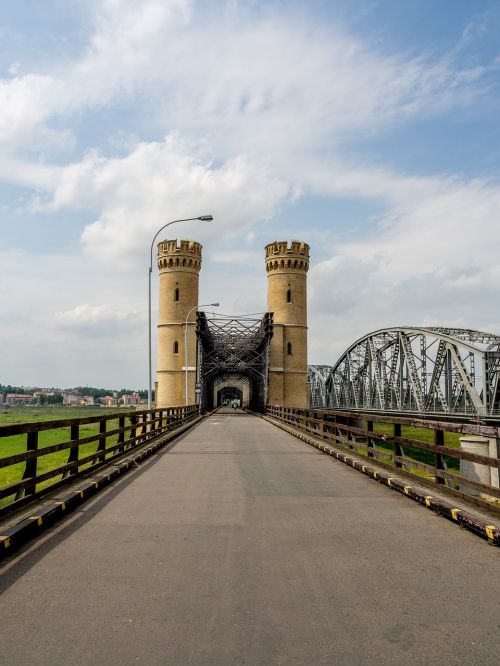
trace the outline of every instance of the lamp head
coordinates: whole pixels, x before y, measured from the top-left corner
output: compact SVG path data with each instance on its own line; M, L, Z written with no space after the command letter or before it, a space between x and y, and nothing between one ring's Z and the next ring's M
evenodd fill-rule
M220 303L211 303L210 306L217 307L221 306L220 305Z
M202 221L213 221L213 216L211 215L203 215L196 218Z

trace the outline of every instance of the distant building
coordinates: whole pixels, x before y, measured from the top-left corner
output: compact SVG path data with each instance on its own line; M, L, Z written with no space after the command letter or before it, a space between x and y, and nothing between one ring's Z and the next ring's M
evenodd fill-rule
M120 402L125 406L135 406L140 404L140 398L138 392L134 392L130 394L125 394L120 398Z
M9 405L22 404L27 404L32 403L34 399L32 394L7 394L5 398L5 403Z
M80 399L80 404L83 406L90 406L94 405L94 397L92 396L82 396Z
M113 406L117 406L118 402L117 398L112 396L105 396L100 398L100 402L101 406L105 406L108 407Z
M63 392L63 404L68 405L80 405L81 403L82 398L79 394L67 392Z
M33 393L33 397L39 400L42 396L47 397L52 397L57 394L52 390L42 389L43 390L38 390Z

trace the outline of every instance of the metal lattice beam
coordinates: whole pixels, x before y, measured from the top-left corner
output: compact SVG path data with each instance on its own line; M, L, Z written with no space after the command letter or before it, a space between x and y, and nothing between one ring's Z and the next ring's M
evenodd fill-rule
M208 318L204 312L197 312L197 335L199 340L201 399L202 407L208 408L213 391L214 381L222 376L227 377L243 377L249 379L251 386L251 406L260 411L264 410L267 393L269 343L273 333L273 313L265 313L262 317L248 316L236 317L215 315Z
M331 366L321 365L310 365L308 368L308 381L311 400L311 404L317 407L330 407L330 397L326 387L326 382L331 371Z
M500 414L500 336L475 330L443 327L395 327L375 331L354 342L331 369L324 381L326 397L322 397L320 393L311 391L312 406L330 406L336 408L408 411L422 413L451 413L483 416Z

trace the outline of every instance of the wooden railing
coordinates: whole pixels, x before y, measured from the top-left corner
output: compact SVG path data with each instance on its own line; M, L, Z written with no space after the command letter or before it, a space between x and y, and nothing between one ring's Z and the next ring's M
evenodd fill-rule
M109 413L86 417L0 426L0 516L31 501L34 497L55 489L80 476L95 470L154 438L171 431L199 416L199 406L193 406Z
M369 413L334 410L288 408L279 406L267 406L267 415L343 449L352 450L368 461L375 460L384 467L397 470L401 474L425 485L437 484L454 494L466 497L471 495L477 501L496 507L500 507L500 490L499 486L500 462L498 452L500 445L500 428L471 423L444 422ZM488 446L489 452L494 451L494 455L482 455L460 449L460 438L476 437ZM489 475L489 483L479 479Z

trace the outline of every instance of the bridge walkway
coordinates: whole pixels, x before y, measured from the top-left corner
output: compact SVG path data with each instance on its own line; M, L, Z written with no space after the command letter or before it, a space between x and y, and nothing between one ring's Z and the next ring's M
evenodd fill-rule
M7 560L0 578L2 597L0 608L1 663L49 665L152 664L259 664L412 665L497 664L500 642L499 550L254 416L219 412L207 419L81 507L21 553Z

